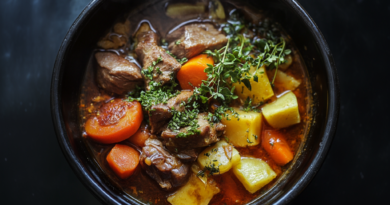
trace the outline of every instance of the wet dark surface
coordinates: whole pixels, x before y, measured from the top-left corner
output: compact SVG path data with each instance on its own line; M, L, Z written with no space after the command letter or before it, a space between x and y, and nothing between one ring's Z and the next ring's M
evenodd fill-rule
M68 29L77 16L90 0L1 0L0 5L0 78L0 140L0 204L99 204L98 200L82 185L66 161L58 145L51 119L49 93L52 70L57 52ZM329 153L320 171L307 188L290 204L382 204L387 202L387 193L390 189L390 136L388 127L390 123L389 92L388 79L390 75L389 64L390 29L387 22L390 17L390 2L385 0L299 0L316 22L323 33L333 54L338 69L341 91L341 105L338 129Z

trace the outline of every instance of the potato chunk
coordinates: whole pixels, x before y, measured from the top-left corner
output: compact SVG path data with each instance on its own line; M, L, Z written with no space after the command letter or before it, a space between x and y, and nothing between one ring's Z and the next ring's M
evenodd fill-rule
M231 145L226 142L225 140L221 140L214 145L209 147L199 154L198 158L198 162L203 171L205 167L212 168L215 175L216 174L222 174L228 171L236 164L240 161L240 155L238 151Z
M292 64L293 60L292 56L290 55L289 55L285 56L285 58L286 62L282 64L279 65L279 68L284 71Z
M250 80L249 79L251 86L251 90L248 89L244 84L245 83L232 83L235 87L235 94L241 98L242 100L246 100L248 97L253 99L253 104L258 104L272 97L274 94L271 84L269 80L264 66L260 67L255 73L256 68L253 65L248 73L252 76ZM253 75L257 75L258 79L258 82L254 81Z
M280 89L293 91L301 84L301 80L297 80L293 77L288 75L282 71L277 71L277 72L274 84L275 84L275 87L282 88Z
M298 108L298 104L297 99L294 93L290 92L288 92L273 102L266 105L262 108L262 111L264 116L266 120L272 127L277 128L284 128L295 124L300 123L300 116Z
M223 118L221 122L226 126L225 131L225 135L234 146L239 147L253 146L260 143L260 138L262 122L262 114L257 112L249 111L251 112L246 112L236 108L233 109L239 114L239 119L229 114L227 117Z
M221 191L219 189L216 185L214 181L213 183L208 182L207 186L200 180L197 178L195 174L191 174L189 181L176 192L167 198L168 202L172 204L173 205L207 205L213 197L213 196Z
M250 193L254 193L263 187L270 182L277 176L276 174L267 163L260 159L254 158L242 158L240 163L233 167L233 171L236 176L239 180Z
M220 19L222 20L226 18L226 17L223 5L221 3L219 0L211 0L209 5L210 5L209 9L210 13L210 17L213 19Z
M166 11L166 15L172 18L179 18L185 16L193 15L196 14L200 14L205 12L205 4L198 2L198 3L194 5L195 4L183 3L169 4Z

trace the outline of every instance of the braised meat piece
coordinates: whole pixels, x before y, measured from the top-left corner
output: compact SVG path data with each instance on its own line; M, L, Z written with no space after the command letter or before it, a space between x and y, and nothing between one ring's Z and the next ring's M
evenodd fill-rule
M168 33L167 39L170 43L168 49L175 55L179 58L190 58L195 56L206 50L212 50L220 48L226 44L228 40L226 36L218 31L212 24L206 23L200 24L192 24L184 26L180 28L169 34Z
M159 39L158 35L151 30L148 24L144 23L136 34L136 38L138 43L135 51L139 59L142 63L143 68L144 72L144 77L146 90L151 90L151 84L156 84L163 85L171 81L174 76L174 74L178 72L182 65L174 58L167 53L162 47L158 46Z
M132 90L138 85L142 85L143 81L142 75L139 67L135 64L121 57L114 53L108 52L99 52L94 55L98 63L97 76L97 81L100 87L108 91L116 94L121 95L125 94Z
M150 177L157 181L158 184L163 188L168 190L169 189L183 185L188 179L189 175L189 166L183 163L176 157L163 147L162 143L157 139L153 139L149 138L145 143L145 145L142 150L142 154L140 156L140 163L142 167Z
M167 128L163 131L161 135L164 139L164 145L171 147L180 147L191 148L204 147L216 142L220 140L218 137L222 135L224 131L226 126L220 123L218 123L211 125L207 119L208 113L200 113L197 118L198 122L199 128L196 129L200 131L200 134L191 135L187 137L182 137L178 138L176 137L180 132L186 133L189 127L185 127L179 130L179 132L173 131Z
M178 95L168 100L169 101L165 104L159 104L151 107L151 108L149 112L149 120L151 127L151 133L156 134L161 132L164 127L172 117L171 108L173 107L174 109L178 111L183 111L185 106L181 106L179 105L183 102L187 102L189 98L193 95L193 91L180 91L182 92Z
M199 153L194 150L196 149L187 149L179 151L176 155L181 161L186 163L187 162L192 162L196 160L198 156Z

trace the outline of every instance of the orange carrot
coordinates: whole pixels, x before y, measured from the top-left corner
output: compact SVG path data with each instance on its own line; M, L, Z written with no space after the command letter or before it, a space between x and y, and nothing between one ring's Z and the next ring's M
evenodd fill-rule
M128 146L119 144L116 144L111 150L109 154L107 155L106 159L108 163L111 168L116 174L116 175L122 179L128 178L128 177L132 175L136 168L139 163L139 152L134 149Z
M146 125L141 125L141 126L135 134L128 139L128 141L137 146L141 147L145 146L145 141L150 137L150 133L147 128Z
M143 119L142 108L140 102L127 102L120 99L116 99L103 105L99 110L97 115L92 117L88 119L85 125L85 129L88 136L94 140L101 143L106 144L116 143L124 140L130 137L137 131L140 126Z
M183 65L177 74L177 78L182 89L185 90L190 89L188 90L193 90L194 85L196 87L200 87L202 80L207 80L207 75L204 71L206 67L207 69L207 64L209 64L213 65L214 63L213 59L206 54L201 54L192 58L186 63ZM193 86L190 85L190 82Z
M264 131L262 142L262 146L267 152L270 156L275 162L277 164L282 166L286 164L292 160L293 158L293 154L283 135L279 132L275 130L268 130Z

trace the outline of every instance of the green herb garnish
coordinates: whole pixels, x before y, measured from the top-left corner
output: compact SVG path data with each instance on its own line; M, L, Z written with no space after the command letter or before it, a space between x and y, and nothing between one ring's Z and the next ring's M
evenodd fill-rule
M185 110L181 112L174 110L176 109L170 109L173 114L173 118L169 121L168 126L169 129L178 133L176 136L177 138L186 137L197 134L200 134L200 130L196 129L199 128L197 117L198 117L199 111L198 109L189 110ZM180 128L185 128L186 126L187 128L184 132L180 132Z

